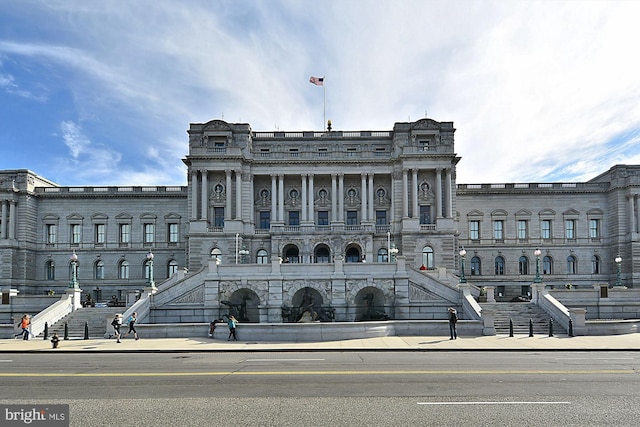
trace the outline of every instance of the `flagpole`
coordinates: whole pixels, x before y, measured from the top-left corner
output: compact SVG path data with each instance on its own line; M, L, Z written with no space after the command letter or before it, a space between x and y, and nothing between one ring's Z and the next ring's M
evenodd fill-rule
M322 126L323 132L326 130L326 122L327 124L326 117L326 84L324 84L324 75L323 78L323 128Z

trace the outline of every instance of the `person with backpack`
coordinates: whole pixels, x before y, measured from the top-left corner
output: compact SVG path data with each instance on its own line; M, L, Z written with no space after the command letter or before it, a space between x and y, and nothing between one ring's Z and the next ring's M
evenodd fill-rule
M114 318L111 323L114 329L114 335L118 341L115 342L120 343L120 338L121 334L120 333L120 328L122 324L122 314L116 314Z
M456 324L458 319L457 312L453 307L449 307L448 312L448 316L450 331L450 340L452 340L457 339L457 335Z
M124 338L130 334L132 332L134 333L134 337L136 341L139 339L137 332L135 328L135 324L137 319L137 313L135 312L128 318L127 322L129 327L129 331L122 337Z
M20 322L21 332L17 334L14 335L15 339L22 335L24 341L29 339L30 331L29 329L31 324L30 317L29 315L25 313L22 317Z

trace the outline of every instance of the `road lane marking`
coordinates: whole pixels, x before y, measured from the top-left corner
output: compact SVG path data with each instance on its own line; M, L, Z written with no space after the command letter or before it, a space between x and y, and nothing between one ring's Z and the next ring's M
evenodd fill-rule
M280 361L284 361L288 362L293 361L324 361L327 359L321 358L306 358L302 359L298 358L291 358L287 359L283 358L279 358L277 359L247 359L243 362L265 362Z
M446 406L447 405L562 405L571 404L571 402L565 401L469 401L467 402L417 402L418 405Z
M606 375L617 374L638 374L634 369L619 370L509 370L475 371L428 371L422 370L408 371L224 371L202 372L122 372L69 373L61 372L39 373L30 372L26 373L0 373L0 378L17 377L167 377L210 376L316 376L344 375L346 376L367 375L462 375L466 376L473 375L585 375L602 374Z

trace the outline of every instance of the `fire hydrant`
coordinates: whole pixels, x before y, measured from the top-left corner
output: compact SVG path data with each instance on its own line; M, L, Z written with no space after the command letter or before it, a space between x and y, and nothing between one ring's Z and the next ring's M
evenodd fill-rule
M58 348L59 342L60 341L59 338L55 332L51 338L52 348Z

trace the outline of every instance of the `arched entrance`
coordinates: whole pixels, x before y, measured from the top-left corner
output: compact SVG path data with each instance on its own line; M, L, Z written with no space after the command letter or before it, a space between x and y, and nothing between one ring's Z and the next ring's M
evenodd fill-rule
M283 253L283 262L288 263L300 263L299 249L298 247L292 244L291 244L284 246Z
M351 244L346 248L345 255L345 262L350 263L361 262L363 259L361 255L361 248L356 244Z
M330 261L330 252L329 248L325 245L321 244L317 246L316 247L314 251L314 262L317 263L329 263Z

